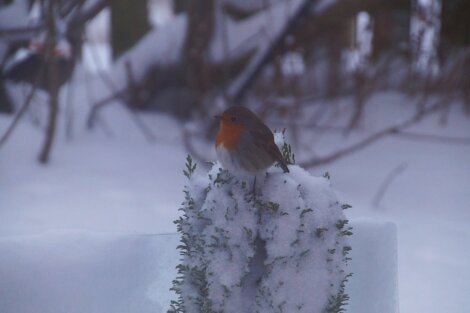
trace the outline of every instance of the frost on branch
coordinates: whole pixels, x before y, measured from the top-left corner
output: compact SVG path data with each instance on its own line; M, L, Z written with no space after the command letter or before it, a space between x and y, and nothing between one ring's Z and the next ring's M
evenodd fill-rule
M182 257L178 277L174 280L172 289L177 293L178 299L172 302L170 312L199 313L203 312L248 313L306 312L310 313L341 312L348 297L343 288L349 276L346 266L350 249L346 237L352 234L342 210L350 206L340 204L332 190L328 179L323 177L317 178L295 165L290 166L290 173L284 175L279 168L273 167L264 175L257 176L254 193L253 177L235 177L216 163L205 177L195 175L192 160L188 158L186 172L190 182L185 188L185 200L181 209L183 214L176 223L181 236L180 250Z

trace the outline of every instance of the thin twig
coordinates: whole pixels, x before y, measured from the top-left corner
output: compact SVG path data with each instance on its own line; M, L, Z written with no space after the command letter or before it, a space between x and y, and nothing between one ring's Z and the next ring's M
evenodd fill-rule
M2 136L0 140L0 147L5 144L20 120L27 111L31 102L34 97L35 93L37 89L39 79L36 79L35 83L33 84L29 93L23 105L17 113L12 122L6 131ZM38 72L38 77L42 75L43 67L42 65Z
M455 145L470 145L470 137L464 137L448 136L431 134L421 133L403 130L400 130L395 133L389 135L403 139L434 143L438 144ZM318 132L329 133L342 133L348 128L344 126L340 126L320 125L313 123L296 123L297 126L301 126L303 128L309 128L313 129ZM268 120L270 125L285 125L285 123L281 120Z
M132 120L137 127L142 133L147 140L148 142L152 143L156 142L157 137L156 136L151 130L141 119L139 115L135 110L131 109L129 109L130 115Z
M429 134L403 131L400 131L392 135L405 139L421 141L425 141L442 144L459 145L470 145L470 137L464 138L466 137L461 137L445 136Z
M136 82L135 83L134 75L132 67L132 63L129 61L125 61L125 67L127 78L127 87L129 96L132 102L135 102L134 107L132 103L126 107L129 111L131 115L132 120L141 131L148 141L152 143L156 141L156 137L151 130L140 118L138 114L134 108L136 106L141 106L141 100L139 96L139 88Z
M207 158L206 158L196 151L192 143L193 139L194 139L189 130L187 127L183 127L182 134L183 143L187 152L193 157L202 164L204 164L207 162Z
M376 194L373 199L372 204L375 208L379 208L381 200L382 200L386 192L395 178L399 176L402 172L404 172L407 167L407 163L405 162L399 165L395 168L386 176L384 180L380 185Z
M330 163L345 156L358 151L375 142L385 137L399 133L404 129L409 127L417 123L427 116L441 110L448 105L449 98L444 100L439 101L435 104L418 112L408 120L386 128L373 134L362 140L345 148L336 151L323 157L309 159L299 163L305 167L313 167Z
M270 44L259 49L256 55L251 59L249 63L237 78L232 83L228 90L229 97L235 102L241 99L246 91L255 80L265 65L269 63L285 42L285 38L297 27L299 26L299 21L301 21L303 16L307 16L312 13L310 9L313 3L311 0L304 0L299 6L296 11L292 14L290 19L286 22L284 26L276 35L274 39Z
M87 123L86 122L87 126L88 129L92 129L98 116L98 111L108 104L115 100L120 99L125 95L126 89L122 89L108 96L92 105L89 114L88 112Z
M65 18L71 14L72 12L78 8L80 9L83 6L86 1L87 0L70 0L70 1L63 3L60 8L59 13L60 18Z
M97 1L92 5L91 5L84 10L83 10L72 19L69 24L69 28L68 28L71 32L82 27L88 20L92 19L105 8L109 5L111 0L100 0L102 1Z
M12 122L0 139L0 147L5 144L8 139L11 135L13 131L16 127L18 123L27 111L33 99L39 84L41 78L42 78L45 67L45 62L41 63L33 84L29 93L23 105L17 113ZM48 48L45 52L45 56L46 58L51 55L51 54ZM48 40L49 34L47 34L46 42Z
M45 23L42 22L35 25L24 27L6 28L0 29L0 36L2 40L11 43L25 41L29 41L33 37L40 31L44 29Z
M98 124L101 128L104 134L109 137L113 137L114 135L107 124L103 118L98 115L92 114L89 113L88 115L86 124L88 129L92 129L97 122L99 122L99 124ZM93 104L94 98L92 94L92 89L90 85L90 80L86 77L88 77L88 72L84 70L85 76L85 86L87 101L90 107L91 112L94 108Z
M114 100L120 100L125 103L129 102L127 95L136 94L135 99L138 100L138 86L134 78L132 67L130 62L124 63L127 77L127 86L122 89L118 89L109 75L102 71L98 71L99 78L108 86L106 87L114 93L112 94L93 105L87 119L87 127L91 129L100 109L109 104ZM142 133L148 142L152 143L156 141L156 137L148 126L146 126L135 111L128 106L124 106L127 111L128 111L132 121ZM98 56L93 52L93 59L96 67L98 67Z
M72 72L72 76L70 80L66 86L66 101L64 117L65 127L65 139L70 142L73 138L74 120L74 101L73 101L75 93L74 92L74 84L72 83L73 77L74 77Z

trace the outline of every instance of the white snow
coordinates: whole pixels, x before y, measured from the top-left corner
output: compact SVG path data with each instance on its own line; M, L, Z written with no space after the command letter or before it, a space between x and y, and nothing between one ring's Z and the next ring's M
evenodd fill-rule
M176 237L163 237L156 245L139 235L175 232L173 221L178 215L185 181L182 172L185 154L180 136L181 125L166 116L142 116L143 120L156 135L156 143L148 143L134 125L126 109L113 102L101 112L99 125L92 133L84 128L83 115L90 105L112 92L96 77L79 68L77 90L63 103L74 108L73 140L65 141L62 120L50 163L47 167L37 165L35 159L42 141L42 132L35 122L46 104L36 100L31 111L19 125L9 142L0 149L0 312L7 312L93 312L156 312L166 307L171 295L167 289L174 274ZM354 219L368 217L372 222L355 222L357 236L352 237L352 270L355 274L350 283L351 313L366 302L370 306L361 308L361 313L394 310L398 298L400 313L458 313L470 311L470 271L469 267L470 217L470 145L447 142L419 141L394 135L332 164L311 170L317 177L329 170L332 184L341 199L354 206L345 213ZM355 141L387 125L402 120L414 112L415 108L408 98L392 93L381 93L369 100L366 117L351 134L312 132L308 141L314 149L312 153L321 155ZM154 52L165 62L176 60L186 21L180 17L161 27L164 32L172 35L159 34L157 29L142 39L142 44L125 56L132 61L136 75L141 75L145 67L152 65ZM449 111L447 127L440 125L445 116L428 118L410 130L418 133L469 138L470 121L459 107ZM268 42L273 35L259 34L249 38L247 29L260 24L251 18L246 26L229 21L230 52L236 53L239 46L256 47L257 41ZM388 174L401 164L407 164L406 169L393 181L377 208L372 204L375 194ZM335 114L347 112L351 99L345 98L343 107L321 119L327 125L340 125ZM111 75L117 87L122 86L126 78L121 60ZM8 126L13 117L0 114L0 135ZM395 253L398 253L398 297L394 288ZM378 225L376 220L396 223L398 251L394 250L394 227L387 223ZM294 146L298 161L313 156ZM215 157L212 143L198 148ZM224 55L220 45L213 50L213 59ZM18 14L0 19L11 26ZM333 1L323 1L319 11ZM284 121L275 125L279 129L285 127ZM174 50L169 48L168 39L174 44ZM174 27L171 32L162 27ZM372 294L377 301L369 301Z
M168 288L176 274L175 266L178 262L179 255L175 248L179 241L179 235L175 234L147 235L143 234L132 235L121 233L108 232L104 233L79 230L65 230L60 231L49 231L38 235L0 236L0 295L0 306L2 313L36 313L83 312L105 313L110 312L146 312L165 313L174 294ZM380 313L395 313L392 302L394 289L381 288L385 282L392 287L396 266L393 262L396 258L393 242L396 238L393 226L387 223L380 223L364 220L353 220L352 224L357 235L351 239L353 257L349 267L355 273L348 285L348 292L352 297L348 312L353 313L375 313L373 304L382 301L386 301L381 307ZM372 254L388 265L386 271L370 258ZM377 301L372 301L368 294L377 297Z
M418 73L434 75L438 73L439 68L438 53L437 49L439 35L441 24L440 19L441 9L441 1L435 0L419 0L414 3L414 11L410 23L410 34L412 38L412 45L414 56L414 68Z
M106 29L108 28L101 24L109 18L109 11L102 11L93 22L96 25L90 25L87 29L87 35L91 40L83 46L84 62L86 68L92 72L101 72L108 76L112 86L108 86L107 91L101 93L104 98L125 87L128 82L128 76L126 68L126 63L130 64L134 81L138 82L143 79L148 70L153 66L160 65L170 65L179 60L185 37L185 31L187 20L186 15L181 14L152 29L131 49L118 58L115 62L112 63L110 46L104 43L109 36Z
M79 230L51 231L38 235L16 236L0 236L0 309L2 313L26 313L89 312L98 313L115 312L119 313L139 312L144 313L157 312L167 312L171 295L168 289L176 273L174 268L178 255L175 248L178 242L177 235L133 235L114 233L98 233Z
M290 165L290 173L284 173L278 168L272 168L264 175L259 175L253 188L253 176L233 176L216 163L209 172L205 181L196 177L194 183L190 181L187 198L183 206L181 226L185 245L182 264L190 269L183 272L183 279L177 285L182 294L185 312L200 312L204 306L200 303L210 303L210 310L220 312L258 312L263 313L286 312L322 312L334 302L333 297L341 296L340 285L348 273L346 268L347 234L349 230L341 206L332 190L328 178L314 177L298 166ZM204 268L204 280L200 279L201 275L192 273Z
M267 9L263 10L249 18L241 21L234 21L220 13L217 17L217 26L211 48L211 59L216 62L230 56L235 56L254 48L261 49L273 41L277 34L281 31L283 26L287 23L298 7L304 1L300 0L291 0L289 1L281 1L274 3Z
M424 141L408 139L404 137L391 137L374 144L357 153L314 171L314 173L330 172L333 185L340 196L354 206L347 213L350 218L367 216L372 218L393 221L397 224L399 277L399 292L400 312L448 312L457 313L470 310L470 301L465 292L470 289L470 272L466 265L470 255L470 251L465 248L470 240L470 232L467 224L470 219L470 161L470 144L455 144L445 141ZM346 136L340 132L323 136L321 140L313 134L311 142L315 146L327 150L356 141L358 136L365 135L392 123L405 119L412 111L413 107L407 99L392 93L384 93L374 97L369 101L367 117L360 124L361 130ZM470 133L470 124L467 115L458 107L450 111L447 127L441 124L443 116L438 115L427 119L411 129L412 132L443 136L468 138ZM378 208L372 205L373 199L379 187L388 174L403 162L407 164L406 170L396 178L389 188ZM298 160L301 156L297 152Z
M83 89L72 98L76 116L72 142L65 141L63 131L59 133L52 156L51 164L46 167L35 164L42 138L41 133L31 121L31 116L26 116L7 143L0 148L0 237L4 239L21 236L26 244L31 238L52 231L68 231L72 229L97 232L131 234L151 234L176 231L172 222L179 214L178 209L183 198L182 189L185 179L181 172L186 151L182 148L180 134L181 125L166 116L141 116L158 138L154 144L148 143L132 122L126 110L118 104L110 104L100 115L112 135L108 136L99 126L92 133L86 130L80 116L87 107L87 94ZM470 219L470 184L469 145L411 140L404 137L389 137L337 162L311 171L315 176L330 171L332 185L341 198L354 206L345 213L352 218L363 217L392 221L397 224L399 281L399 302L401 312L458 313L470 310L470 300L466 295L470 287L470 272L468 268L470 231L467 224ZM367 117L356 131L347 136L339 133L312 135L311 142L320 154L352 142L360 137L404 118L415 110L406 99L393 93L384 93L371 98L367 108ZM410 131L442 136L467 137L470 132L468 118L458 107L449 112L448 125L442 128L440 116L428 118ZM371 203L380 185L389 172L405 161L407 165L406 170L396 178L387 191L379 208L373 207ZM12 271L11 280L20 280L26 285L34 285L36 276L28 274L19 267L17 272ZM14 264L33 264L35 254L19 254ZM0 252L1 260L6 260L19 242L8 246L2 245ZM98 98L102 83L93 76L88 76L88 81ZM0 114L0 134L4 131L13 117ZM62 254L67 245L50 246L51 253ZM41 301L41 307L54 306L55 297ZM297 160L310 157L294 147ZM213 152L213 144L199 148ZM117 300L113 296L106 300L111 306ZM89 264L99 261L90 254ZM62 276L66 280L72 271ZM44 103L35 103L38 108Z
M370 56L372 52L372 38L373 40L372 21L370 15L366 12L359 12L355 18L356 22L355 33L355 40L353 48L346 52L346 68L350 71L360 70L364 70L368 63Z
M350 269L353 274L347 285L347 291L350 296L349 304L347 307L347 313L369 313L384 312L399 313L398 280L398 268L397 233L395 223L378 221L370 218L359 218L351 221L354 234L350 239L352 250L350 255L352 259Z
M126 83L125 63L129 61L132 65L133 72L137 81L142 78L146 71L152 66L156 64L165 65L174 63L180 58L180 54L185 37L185 29L187 20L185 15L178 15L169 22L157 28L155 28L143 37L135 47L121 56L114 66L112 74L113 78L121 79L122 83Z
M24 1L13 1L10 5L2 7L0 11L0 28L9 28L24 27L28 26L28 12L27 3Z
M50 165L46 167L37 164L36 158L43 140L41 131L35 128L26 116L7 143L1 147L0 164L0 236L20 234L35 234L58 229L84 229L92 231L103 231L133 233L157 233L174 231L172 220L176 219L184 178L181 172L185 152L180 143L179 127L171 118L163 116L142 116L143 120L153 131L156 137L155 144L148 143L133 122L127 110L118 103L111 104L100 113L100 120L105 123L107 131L103 133L100 122L94 131L89 131L85 128L82 114L86 112L86 92L75 92L76 97L73 102L75 123L72 142L66 141L62 125L59 123L59 130ZM0 134L4 132L12 117L0 115ZM100 84L95 80L88 82L95 88L100 89ZM41 107L44 103L36 102L36 106Z

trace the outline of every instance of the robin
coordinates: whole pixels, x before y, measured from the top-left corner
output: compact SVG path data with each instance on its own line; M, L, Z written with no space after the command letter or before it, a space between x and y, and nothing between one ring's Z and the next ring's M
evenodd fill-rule
M247 108L242 106L233 106L226 110L220 116L216 116L220 121L220 127L216 139L216 152L219 160L223 167L233 173L255 174L266 169L271 166L274 162L278 162L285 173L289 171L287 164L278 147L275 143L273 134L269 128L262 122L260 118Z

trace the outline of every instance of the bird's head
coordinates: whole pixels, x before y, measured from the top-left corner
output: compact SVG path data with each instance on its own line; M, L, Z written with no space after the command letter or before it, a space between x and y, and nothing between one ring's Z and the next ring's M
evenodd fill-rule
M253 125L260 119L256 116L253 112L247 108L242 106L232 106L226 110L220 115L214 116L221 121L220 122L221 126L228 127L236 127L249 128Z

